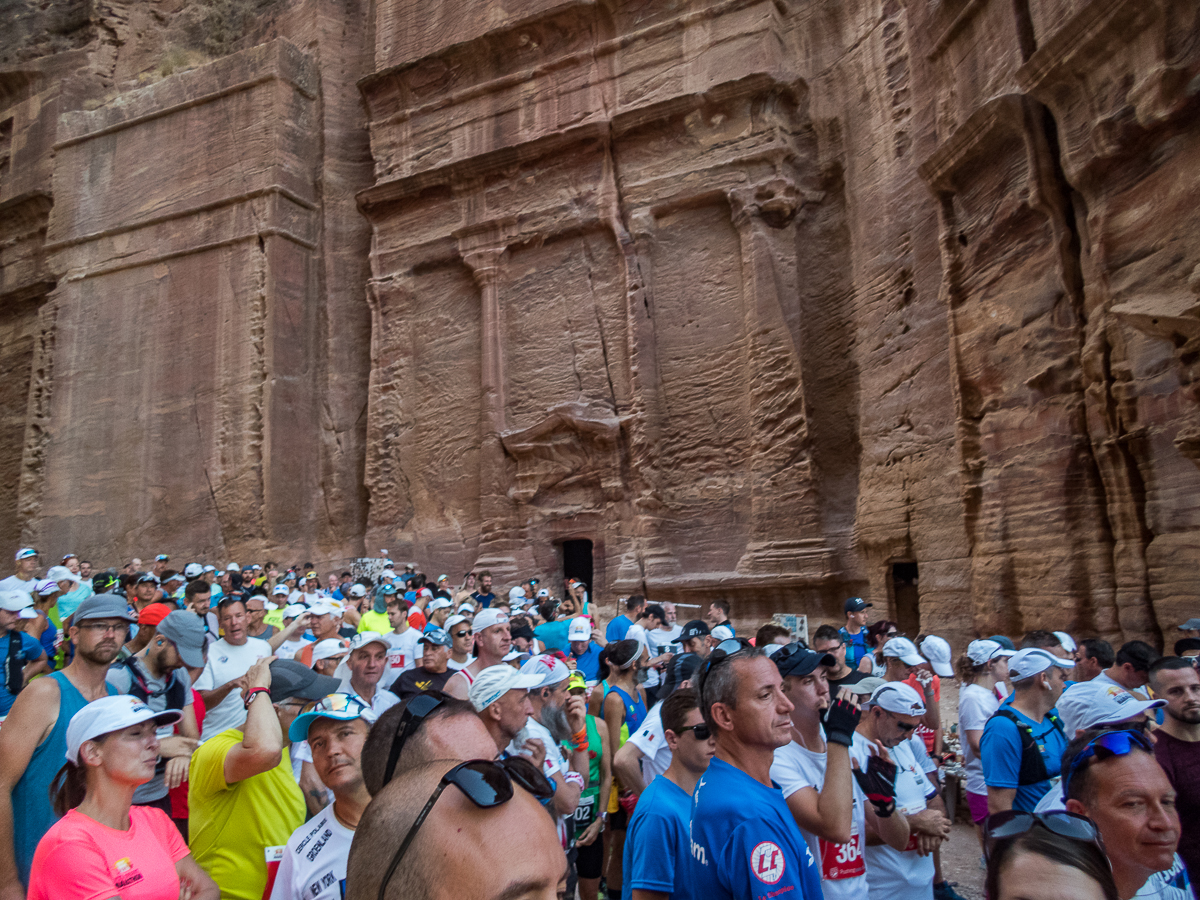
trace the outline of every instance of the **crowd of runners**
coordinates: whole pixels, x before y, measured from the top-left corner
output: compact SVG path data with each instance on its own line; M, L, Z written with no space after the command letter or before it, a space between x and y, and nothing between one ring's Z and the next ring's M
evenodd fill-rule
M990 900L1190 900L1200 868L1200 619L1185 621L1169 656L1138 640L1115 649L1099 638L1045 631L982 637L956 649L936 634L903 635L861 598L846 599L844 626L821 625L804 641L774 622L740 634L725 601L706 603L701 617L679 623L675 606L630 595L608 619L580 583L497 585L487 571L452 580L386 564L373 579L292 566L189 563L177 570L167 555L103 571L71 554L50 566L26 547L0 589L0 899L327 900L453 900L728 898L804 900L962 900L940 865L957 814L974 822L981 868ZM957 722L941 709L941 690L957 683Z

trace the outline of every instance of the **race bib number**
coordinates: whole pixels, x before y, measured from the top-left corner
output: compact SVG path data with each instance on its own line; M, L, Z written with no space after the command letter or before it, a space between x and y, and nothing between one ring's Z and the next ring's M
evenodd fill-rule
M775 884L782 878L786 865L783 852L775 843L768 841L764 841L755 846L752 851L750 863L752 873L761 881L766 884Z
M263 900L269 900L277 874L280 863L286 850L286 845L264 847L264 853L267 871L267 877Z
M576 832L581 832L587 828L594 822L596 814L596 805L597 797L593 795L583 795L580 799L573 816Z
M393 651L388 653L389 663L391 668L403 668L405 665L405 654L401 651Z
M821 857L821 875L824 880L841 880L859 877L865 874L863 834L853 834L850 842L843 844L834 844L819 838L819 846Z

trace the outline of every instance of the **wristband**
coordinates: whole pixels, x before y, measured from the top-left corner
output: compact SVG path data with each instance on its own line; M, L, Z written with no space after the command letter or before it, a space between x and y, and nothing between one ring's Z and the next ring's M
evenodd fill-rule
M255 687L248 690L244 698L244 705L247 710L255 697L259 694L269 694L269 689L265 687Z
M564 773L564 783L573 784L577 786L582 790L585 785L584 777L579 773L572 770L569 770Z

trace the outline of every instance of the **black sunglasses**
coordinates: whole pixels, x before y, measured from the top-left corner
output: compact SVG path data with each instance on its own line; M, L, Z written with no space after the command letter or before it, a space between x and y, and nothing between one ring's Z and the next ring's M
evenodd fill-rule
M750 646L746 639L736 637L723 640L712 650L702 669L701 683L706 680L710 673L732 655Z
M1067 839L1096 845L1104 852L1104 846L1098 829L1094 822L1086 817L1066 811L1052 811L1040 814L1022 811L1008 810L990 815L983 822L984 851L985 861L990 858L998 841L1017 837L1028 832L1037 825L1041 825L1054 834Z
M420 693L411 699L400 716L390 749L381 787L389 783L393 776L399 756L406 741L423 723L424 719L450 698L442 692L434 690Z
M682 728L679 733L680 736L688 732L692 732L695 738L699 741L703 741L708 740L711 735L710 729L707 724L701 723L696 725Z
M404 855L438 799L447 786L453 784L476 806L486 809L496 807L510 800L514 796L513 781L540 800L548 799L554 795L554 786L532 763L521 757L512 757L501 761L475 760L463 762L450 769L442 778L395 853L379 887L378 900L384 900L387 886Z

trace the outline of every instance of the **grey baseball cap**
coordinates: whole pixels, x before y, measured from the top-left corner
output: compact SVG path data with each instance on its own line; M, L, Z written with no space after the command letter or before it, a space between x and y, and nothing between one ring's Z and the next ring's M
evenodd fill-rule
M1188 620L1179 626L1178 625L1179 630L1200 630L1200 618L1194 617Z
M82 601L71 617L72 624L77 625L85 620L96 619L116 618L132 623L137 622L134 614L130 613L126 600L116 595L107 593L94 595Z
M426 632L420 637L419 642L430 643L428 644L439 646L451 647L453 643L452 639L448 633L444 630L439 628L434 628Z
M271 679L270 696L273 704L293 697L310 700L318 700L341 689L341 679L328 676L319 675L312 669L295 660L283 660L277 659L270 664Z
M201 618L188 610L175 610L163 618L157 626L157 633L173 642L181 658L186 665L193 668L203 667L206 663L203 651L207 641Z

